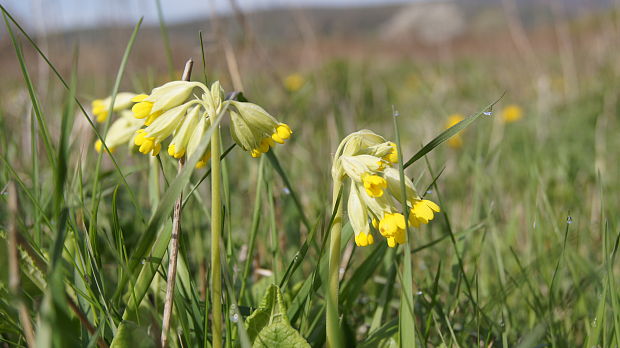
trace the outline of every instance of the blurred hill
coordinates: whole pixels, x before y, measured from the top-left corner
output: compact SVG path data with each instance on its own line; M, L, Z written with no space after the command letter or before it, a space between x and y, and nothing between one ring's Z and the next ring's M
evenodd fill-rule
M475 52L481 54L510 45L510 33L503 4L511 3L518 7L518 23L533 35L533 45L539 38L543 47L553 34L554 5L567 20L607 14L613 0L594 0L585 2L576 0L502 0L465 0L461 1L419 1L407 4L345 8L310 8L262 10L250 13L233 13L219 17L215 20L204 19L167 26L176 64L180 66L185 57L200 57L198 32L204 32L207 55L219 62L215 56L221 54L221 49L216 45L218 34L226 37L242 60L250 64L261 62L279 67L301 63L312 64L324 58L344 55L352 57L369 57L375 55L405 57L415 53L417 59L436 58L438 48L449 47L452 54ZM67 71L71 63L71 53L76 47L80 52L80 70L96 75L115 72L132 29L130 25L69 30L37 39L61 70ZM166 61L160 29L156 26L143 26L136 42L131 64L134 69L144 68L140 61L147 61L152 68L166 70ZM15 55L7 34L0 41L0 64L3 76L10 79L19 75L16 65ZM27 58L31 60L37 58L25 44Z

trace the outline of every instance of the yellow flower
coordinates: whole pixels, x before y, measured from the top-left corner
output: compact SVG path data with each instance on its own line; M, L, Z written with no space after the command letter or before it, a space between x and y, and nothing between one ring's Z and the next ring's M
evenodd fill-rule
M194 88L199 87L206 92L208 91L207 87L198 82L180 81L173 81L165 84L152 90L151 95L142 94L134 97L132 101L137 103L132 108L135 117L141 119L146 118L145 125L149 126L161 115L168 110L184 103L188 98Z
M456 113L449 116L448 119L445 124L445 128L447 129L455 125L460 122L464 119L463 115ZM456 134L447 141L448 145L453 148L458 148L462 147L463 142L461 137L460 134Z
M104 122L107 118L110 107L111 101L111 97L108 97L104 99L96 99L92 101L92 114L96 117L96 121L100 123ZM117 93L114 103L113 111L116 112L129 108L132 104L132 100L136 95L132 93L126 92Z
M398 152L396 144L392 142L388 142L391 148L391 149L390 153L382 157L385 159L385 160L393 164L397 163L398 161Z
M415 227L419 227L421 223L428 224L428 222L434 218L434 212L440 212L440 209L438 205L430 200L416 199L412 204L409 216L409 223Z
M292 133L292 131L288 125L283 123L281 123L276 127L276 131L272 134L271 139L276 142L284 145L285 140L289 139Z
M201 117L200 112L201 111L199 106L195 106L188 113L183 122L174 135L168 147L168 154L173 157L178 159L184 156L190 139Z
M168 146L168 154L174 158L191 157L212 121L224 110L228 110L231 118L231 133L235 142L246 151L250 151L253 157L257 157L266 152L277 143L283 143L290 138L292 131L289 126L278 121L259 106L248 102L228 101L224 99L224 91L218 80L209 88L200 82L174 81L153 89L150 95L143 94L132 97L132 101L136 103L131 110L137 119L144 119L145 128L137 131L135 142L141 153L159 154L162 142L172 135L172 140ZM203 167L210 158L206 150L196 167ZM196 88L201 89L203 93L191 95Z
M243 149L250 152L252 157L259 157L264 153L268 152L271 147L275 146L276 142L281 144L291 136L292 132L288 125L281 123L259 106L248 102L230 101L230 105L234 106L234 110L230 110L231 122L230 130L233 140Z
M518 121L522 118L522 109L517 105L512 104L507 106L501 111L501 116L502 120L506 123L510 123Z
M354 174L350 172L346 173L343 167L344 162L349 160L353 157L361 155L367 155L371 160L375 163L367 163L365 167L374 168L373 171L381 171L385 166L387 161L381 157L388 155L393 151L392 146L384 138L369 130L360 130L349 135L342 140L334 156L334 160L332 166L332 176L333 180L340 180L346 175L352 176L353 180L360 181L361 175L370 170L363 170Z
M397 211L404 209L411 209L415 225L419 227L419 220L425 218L425 223L432 219L426 208L439 212L439 207L431 201L420 199L410 178L404 176L407 199L406 206L402 207L402 192L400 172L392 166L394 158L397 154L395 144L370 131L364 130L345 137L337 149L332 168L332 174L333 180L345 181L348 177L351 181L351 189L349 190L348 209L349 220L354 231L356 245L365 246L373 243L374 239L369 230L369 220L385 239L390 247L405 243L407 239L405 217ZM425 203L420 206L419 202Z
M350 222L355 235L355 241L357 246L366 246L374 243L374 239L370 231L368 223L368 216L367 209L364 204L360 199L357 186L352 181L349 197L347 210Z
M130 143L130 141L135 135L136 130L140 128L143 122L135 119L130 111L126 110L121 112L121 116L113 122L108 131L105 138L105 142L110 151L114 151L119 146L126 143ZM102 144L101 140L96 140L95 147L98 152L102 152Z
M285 88L289 91L293 92L297 91L301 89L305 83L305 79L304 78L301 74L295 73L290 75L289 75L284 79L283 83Z
M187 157L191 157L196 151L200 143L208 129L209 125L207 118L203 117L200 117L198 122L190 136L188 141L187 148ZM200 168L205 166L208 161L210 157L210 152L208 148L202 156L200 161L196 164L196 168Z
M390 247L394 247L398 244L402 244L406 242L405 220L403 215L399 213L384 214L386 215L379 221L379 231L383 236L387 238L388 246Z
M140 146L139 151L144 154L148 154L150 152L154 157L158 154L161 148L161 142L171 135L181 124L185 117L187 110L193 103L189 102L175 107L165 112L146 128L137 131L138 134L134 141L136 145Z
M366 173L362 177L362 181L367 194L371 197L381 197L383 194L383 189L387 188L387 184L386 180L382 177L377 175L373 175Z

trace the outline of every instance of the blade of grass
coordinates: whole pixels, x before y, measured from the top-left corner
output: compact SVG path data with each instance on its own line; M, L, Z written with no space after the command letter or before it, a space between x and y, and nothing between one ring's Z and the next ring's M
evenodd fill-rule
M161 36L162 36L168 69L169 77L172 81L176 79L171 47L167 27L165 23L164 18L163 12L161 4L161 0L156 0L157 12Z
M12 22L14 26L18 28L21 33L27 40L49 67L67 91L71 88L48 58L38 46L32 38L0 3L0 8L6 21L7 17ZM139 207L134 193L131 187L127 182L115 158L112 154L108 154L119 176L130 195L131 200L135 207ZM97 129L97 128L83 106L77 98L75 98L75 102L80 110L85 119L99 140L104 140L101 134ZM141 210L136 208L139 217L143 221L145 220Z
M436 137L428 143L408 160L404 165L404 169L408 167L423 157L432 150L436 147L456 134L467 127L475 121L488 110L492 110L493 106L500 101L503 97L505 93L496 100L488 105L482 110L478 113L464 119L458 123L442 132Z
M289 191L295 205L298 211L303 223L307 230L310 230L311 228L309 221L295 191L295 190L291 185L288 177L281 166L277 157L273 151L266 152L266 154L272 165L283 181L286 187Z
M413 281L409 225L409 210L407 200L407 194L403 162L402 151L398 121L400 113L392 106L392 114L396 146L397 146L398 160L402 201L401 202L405 224L406 241L402 248L404 254L403 261L403 268L401 282L400 314L399 317L399 344L403 347L411 347L415 348L417 344L416 339L416 328L414 308L413 285Z
M241 286L238 297L240 301L243 301L246 284L249 274L251 263L252 263L256 237L259 225L261 205L261 193L264 182L263 181L264 158L261 158L259 164L256 185L256 190L254 204L254 209L252 217L252 222L248 244L248 250L241 281Z
M7 17L7 13L2 6L5 24L15 50L17 58L29 96L33 109L46 150L46 155L51 166L54 167L56 164L55 152L43 114L42 108L37 96L34 86L29 74L22 51L21 47L17 40Z
M93 182L91 190L93 198L90 211L90 219L88 228L89 242L94 255L98 260L99 251L97 241L97 214L101 197L101 193L99 189L99 175L104 151L99 151L93 174ZM125 51L122 57L110 98L110 104L108 112L109 117L105 120L102 139L106 137L112 117L115 100L120 87L121 80L124 74L127 63L140 27L142 22L142 17L135 26L127 44ZM112 154L104 140L102 140L102 144L108 154Z

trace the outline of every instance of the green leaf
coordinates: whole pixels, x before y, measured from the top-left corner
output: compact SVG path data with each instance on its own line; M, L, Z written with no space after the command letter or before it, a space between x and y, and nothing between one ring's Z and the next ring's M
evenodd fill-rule
M306 341L290 324L286 313L287 309L282 298L282 295L278 286L273 283L267 290L259 306L246 320L246 324L248 335L254 347L310 347Z
M254 347L279 347L283 348L288 347L293 347L297 348L302 347L311 347L300 334L287 323L281 322L276 322L264 328L259 334L253 346Z

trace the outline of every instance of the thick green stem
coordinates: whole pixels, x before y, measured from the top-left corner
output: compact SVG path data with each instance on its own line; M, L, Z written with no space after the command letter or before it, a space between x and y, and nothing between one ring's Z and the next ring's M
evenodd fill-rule
M221 348L222 344L222 301L220 250L220 244L222 223L221 218L221 177L220 146L220 135L219 128L213 131L210 145L211 149L211 162L212 198L211 202L212 206L211 237L211 263L212 267L211 274L211 292L213 312L212 313L212 348Z
M343 213L342 202L338 203L338 200L343 183L339 180L335 180L333 186L333 207L336 211L330 233L329 275L327 301L326 322L326 329L328 348L334 348L342 346L340 339L338 302L340 258L341 240L342 218Z

